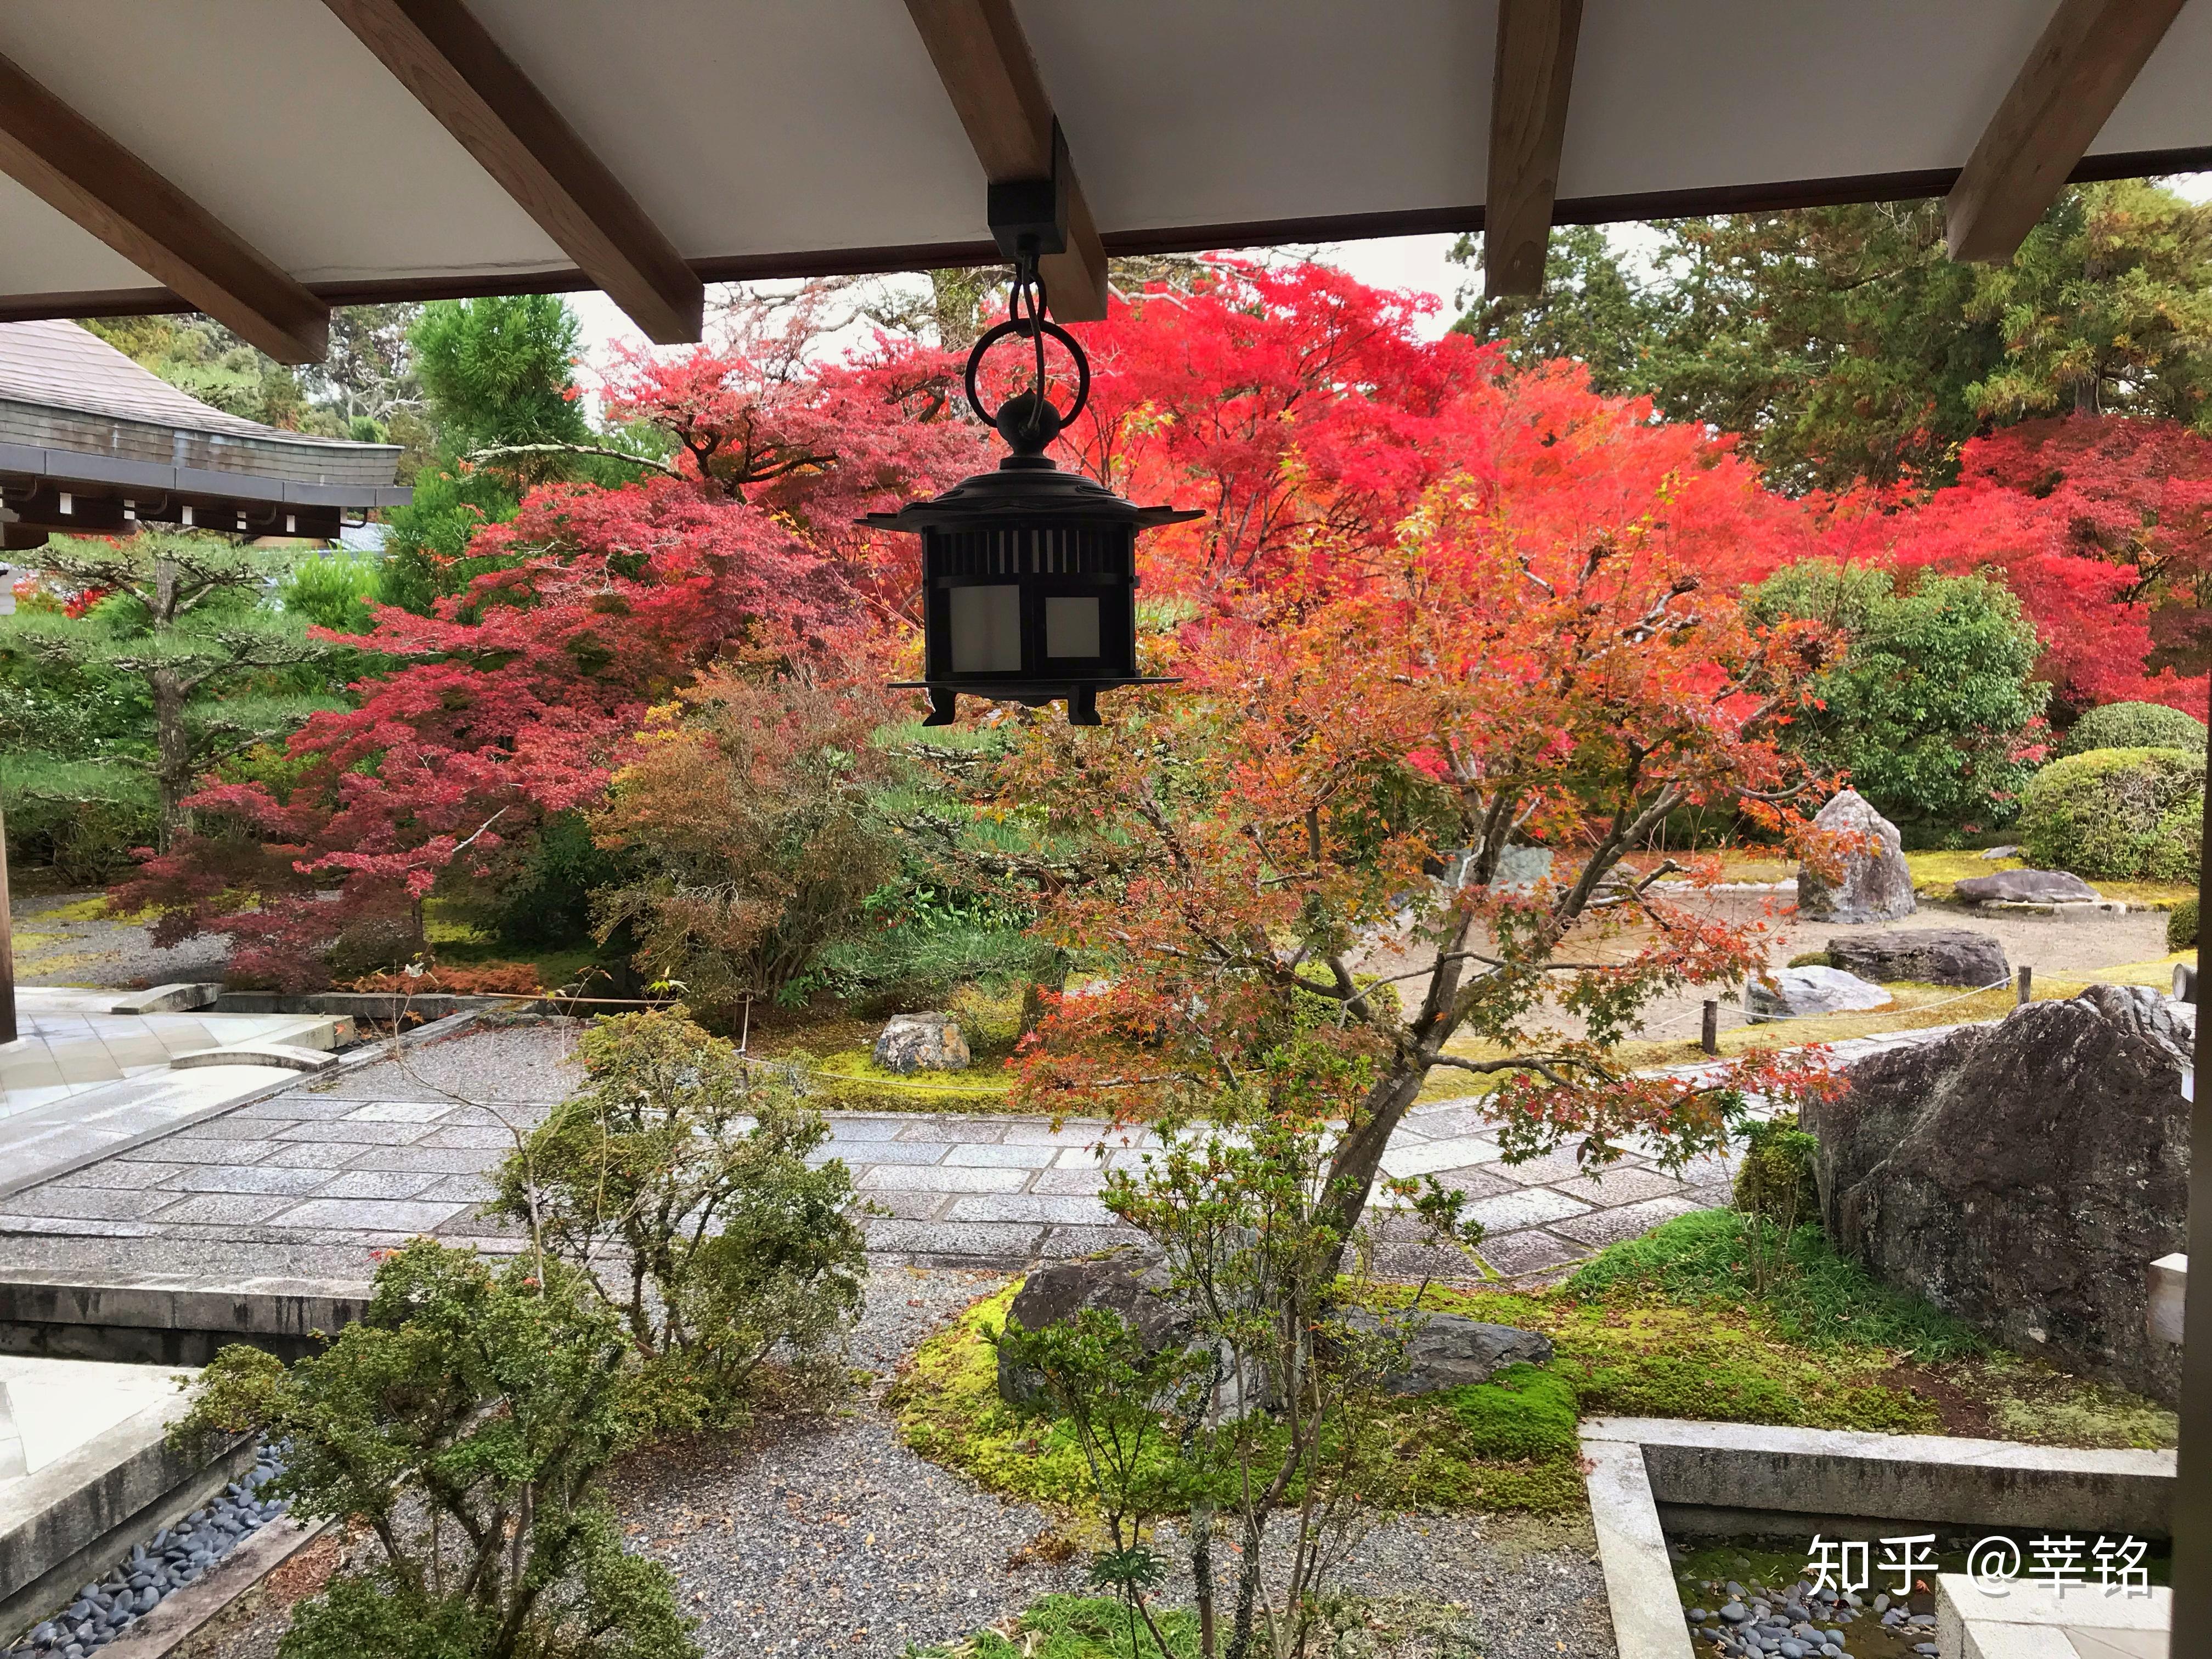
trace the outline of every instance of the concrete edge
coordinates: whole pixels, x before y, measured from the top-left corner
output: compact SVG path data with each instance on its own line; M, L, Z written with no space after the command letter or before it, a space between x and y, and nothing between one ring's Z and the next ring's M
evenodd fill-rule
M1583 1444L1585 1485L1620 1659L1694 1659L1651 1486L1640 1447L1628 1441L1585 1438Z
M246 1341L289 1362L320 1349L317 1333L331 1335L363 1316L368 1302L367 1284L307 1282L283 1288L199 1288L149 1284L76 1283L0 1277L0 1352L27 1353L43 1357L177 1366L204 1366L226 1345Z
M211 981L163 983L118 999L109 1010L112 1014L142 1015L156 1012L185 1012L211 1007L222 993L222 984Z
M108 1659L164 1659L281 1565L338 1524L335 1517L301 1522L288 1516L264 1526L234 1549L198 1582L170 1594L101 1651Z
M252 1463L255 1444L251 1436L234 1436L208 1460L172 1447L166 1437L169 1425L185 1409L182 1396L149 1405L27 1478L20 1509L0 1535L0 1571L6 1573L7 1588L0 1598L0 1632L33 1624L63 1602L79 1579L103 1570L133 1543L198 1508Z
M2172 1589L2154 1586L2148 1595L2080 1595L2061 1600L2043 1586L2015 1584L2002 1597L1983 1590L1964 1574L1943 1573L1936 1579L1936 1641L1941 1652L1964 1659L2008 1659L2022 1654L2063 1653L2071 1659L2077 1650L2053 1626L2071 1626L2079 1630L2170 1632Z
M1579 1425L1585 1480L1620 1659L1691 1659L1693 1655L1662 1524L1661 1509L1739 1520L1753 1514L1773 1518L1875 1517L1956 1525L2051 1526L2139 1534L2168 1533L2175 1465L2174 1453L2043 1447L2008 1442L1653 1419L1597 1418Z
M2162 1535L2168 1532L2175 1461L2171 1452L2057 1448L1998 1441L1660 1419L1599 1419L1582 1425L1585 1441L1633 1443L1642 1448L1658 1504L1690 1509L1777 1511L1824 1516L1914 1517L1937 1523L2063 1527Z
M297 1085L294 1073L276 1073L268 1083L235 1098L115 1141L72 1159L67 1159L11 1182L0 1179L0 1199L10 1198L23 1190L57 1180L96 1164L265 1099ZM471 1009L362 1047L350 1054L340 1055L326 1074L337 1075L387 1058L405 1048L457 1034L479 1018L484 1011Z

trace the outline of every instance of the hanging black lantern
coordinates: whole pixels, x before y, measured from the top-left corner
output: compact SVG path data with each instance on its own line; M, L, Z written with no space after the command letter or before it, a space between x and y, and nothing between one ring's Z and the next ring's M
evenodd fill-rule
M966 365L966 393L978 418L996 428L1012 451L997 470L969 477L934 497L860 521L873 527L919 533L922 538L924 678L900 686L927 691L931 726L952 723L960 692L1036 707L1065 698L1071 724L1099 725L1096 697L1100 690L1163 681L1139 674L1136 659L1134 545L1139 532L1202 516L1201 512L1137 507L1085 475L1060 471L1042 452L1088 401L1091 368L1078 341L1047 317L1031 243L1018 259L1010 317L978 339ZM981 403L976 376L985 352L1009 336L1033 343L1035 368L1033 386L992 414ZM1044 342L1057 339L1074 359L1079 380L1073 405L1063 414L1045 395Z

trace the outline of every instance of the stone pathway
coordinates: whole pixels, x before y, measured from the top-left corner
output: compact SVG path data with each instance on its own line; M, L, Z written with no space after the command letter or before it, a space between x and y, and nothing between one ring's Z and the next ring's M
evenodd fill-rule
M410 1055L286 1088L16 1191L0 1218L0 1237L42 1237L47 1246L0 1271L58 1279L72 1258L97 1264L106 1283L120 1269L161 1279L222 1282L283 1273L366 1281L370 1252L425 1233L508 1252L520 1246L517 1229L476 1213L490 1192L487 1176L573 1080L564 1031L538 1026L469 1032ZM1104 1123L1004 1116L832 1113L830 1155L845 1160L860 1195L878 1210L864 1222L872 1250L887 1261L942 1267L1006 1267L1083 1254L1128 1237L1098 1200L1105 1168L1137 1165L1150 1141L1141 1133L1109 1133ZM1679 1215L1727 1202L1729 1166L1712 1158L1669 1175L1638 1146L1597 1179L1577 1173L1571 1152L1508 1166L1479 1098L1435 1101L1415 1108L1388 1149L1384 1168L1394 1176L1433 1175L1469 1194L1471 1213L1489 1232L1480 1254L1493 1274L1540 1276ZM1406 1218L1383 1216L1376 1263L1386 1272L1472 1279L1483 1270L1462 1254L1421 1245ZM1834 1045L1838 1061L1942 1035L1934 1029Z
M118 1015L108 1011L123 992L21 988L18 993L18 1038L0 1047L0 1198L94 1157L191 1122L259 1092L280 1074L259 1064L220 1065L172 1072L176 1057L198 1051L276 1043L329 1049L338 1040L337 1022L326 1016L219 1014L194 1012Z

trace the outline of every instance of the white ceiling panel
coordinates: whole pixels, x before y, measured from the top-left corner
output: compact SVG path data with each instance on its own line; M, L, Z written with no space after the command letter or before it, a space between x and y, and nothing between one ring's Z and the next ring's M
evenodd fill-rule
M1494 0L1014 0L1101 229L1133 246L1182 228L1261 225L1280 235L1317 236L1344 216L1423 216L1437 228L1462 222L1485 189ZM688 259L803 269L825 250L895 263L902 248L985 241L981 172L902 0L470 0L478 17ZM484 291L572 263L319 0L8 0L0 6L0 50L283 268L309 284L399 283L409 291ZM1936 173L1961 165L2051 12L2051 0L1587 0L1561 167L1563 198L1668 198L1723 190ZM2090 153L2157 153L2212 166L2212 0L2192 0ZM13 296L100 293L147 285L134 267L15 185L0 179L0 313ZM1664 211L1665 200L1625 204L1627 213Z
M985 238L983 179L974 154L901 0L732 0L612 5L603 0L476 0L474 12L682 252L691 258Z
M0 9L0 52L181 189L275 263L304 282L565 267L567 257L318 0L9 0Z

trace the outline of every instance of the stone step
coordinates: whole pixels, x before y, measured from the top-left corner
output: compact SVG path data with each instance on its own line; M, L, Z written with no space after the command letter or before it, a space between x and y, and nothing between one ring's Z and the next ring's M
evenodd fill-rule
M334 1053L295 1045L271 1042L192 1050L173 1056L170 1069L187 1069L231 1065L279 1067L305 1073L320 1072L339 1064L339 1057Z

